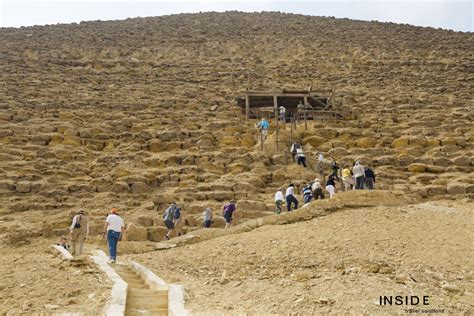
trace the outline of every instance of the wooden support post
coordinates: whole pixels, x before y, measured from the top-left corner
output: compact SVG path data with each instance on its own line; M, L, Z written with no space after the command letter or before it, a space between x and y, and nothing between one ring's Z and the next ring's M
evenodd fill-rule
M261 150L262 152L264 148L263 144L264 140L263 135L263 130L261 127L260 132L260 138L261 146Z
M246 119L248 120L249 118L249 97L247 93L245 96L246 115Z
M306 95L304 98L304 118L305 126L305 130L307 130L307 121L306 112L308 104L308 99Z
M277 98L275 95L273 98L274 106L274 110L275 116L274 114L276 121L276 150L278 154L279 148L279 116L278 109Z

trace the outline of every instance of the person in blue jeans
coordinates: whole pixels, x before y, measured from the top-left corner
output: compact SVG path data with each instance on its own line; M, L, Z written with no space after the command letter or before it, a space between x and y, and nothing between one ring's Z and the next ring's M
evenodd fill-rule
M107 239L109 251L109 255L110 259L109 263L115 263L117 255L117 249L118 243L122 240L122 236L125 229L124 221L122 219L118 214L118 210L115 208L113 208L110 215L107 217L106 222L104 226L104 231L105 229L104 235L107 234Z
M298 201L294 195L294 185L291 183L290 183L286 191L285 198L286 196L287 208L287 209L289 213L292 209L291 210L291 205L294 204L294 209L297 209L298 207Z

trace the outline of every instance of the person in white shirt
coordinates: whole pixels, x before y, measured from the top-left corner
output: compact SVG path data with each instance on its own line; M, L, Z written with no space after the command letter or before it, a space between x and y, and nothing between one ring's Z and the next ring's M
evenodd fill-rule
M321 184L319 178L316 178L312 184L311 189L312 191L313 199L317 200L318 199L324 199L324 195Z
M305 156L302 148L299 148L296 150L297 160L298 165L302 165L306 168L307 167L306 162L306 158Z
M125 229L124 221L122 219L118 214L118 210L115 208L113 208L110 215L107 217L106 222L104 226L104 231L105 229L104 235L107 234L107 238L108 244L109 249L110 263L115 263L116 261L117 248L118 242L122 240L122 236Z
M89 233L89 225L88 218L84 210L80 210L77 215L74 216L70 229L71 245L72 245L71 252L72 256L78 256L82 255L83 245L86 238Z
M364 187L365 172L364 168L361 164L360 161L356 161L356 162L352 170L353 172L353 176L355 179L355 184L356 182L355 189L358 190L362 190Z
M283 189L279 190L278 190L275 195L275 203L276 207L275 212L276 214L280 214L282 210L282 205L284 200L283 193L282 194Z
M286 120L286 108L284 106L280 106L279 109L280 120L284 122L285 124Z
M294 195L294 185L291 183L290 183L286 191L285 198L286 196L287 209L289 213L292 209L291 210L291 205L294 204L294 209L297 209L298 207L298 201Z

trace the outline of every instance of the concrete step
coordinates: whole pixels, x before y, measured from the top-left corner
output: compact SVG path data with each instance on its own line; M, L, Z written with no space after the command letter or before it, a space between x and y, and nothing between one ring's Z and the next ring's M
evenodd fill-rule
M143 282L143 280L137 275L127 275L119 274L120 277L126 281L130 280L131 281Z
M151 291L147 293L139 292L136 291L140 290L144 290L142 289L132 289L128 294L128 299L145 299L143 298L152 299L161 299L163 298L167 300L168 299L168 295L167 291L161 291L149 290ZM149 289L144 289L147 290Z
M144 310L140 309L129 309L127 308L125 312L125 315L130 316L167 316L168 314L168 310L166 309L148 309Z
M149 289L149 285L147 285L143 283L128 283L129 288L134 289Z
M168 305L167 302L151 301L150 300L130 301L127 300L126 307L130 309L168 309Z
M142 304L139 306L144 306L151 303L167 306L168 302L168 297L166 296L149 296L145 297L143 296L139 297L135 296L129 296L131 295L127 296L127 306L130 305Z

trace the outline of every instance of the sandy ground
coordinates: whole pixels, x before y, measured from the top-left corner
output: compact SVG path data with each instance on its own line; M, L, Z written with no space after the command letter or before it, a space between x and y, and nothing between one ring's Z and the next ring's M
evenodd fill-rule
M453 202L440 201L400 207L380 207L364 209L350 209L306 222L282 226L266 226L244 234L229 236L175 249L132 256L168 281L184 284L186 288L186 306L196 314L298 314L302 315L323 313L390 314L404 313L407 306L379 306L379 296L398 295L429 296L429 306L417 307L423 309L441 309L450 314L469 313L474 311L474 267L472 202Z
M0 272L2 279L0 286L0 315L4 315L8 310L8 315L15 315L19 314L30 315L34 313L79 312L86 314L97 314L101 313L110 294L111 284L106 277L89 260L79 260L71 262L62 261L54 252L49 252L49 245L56 240L33 240L29 245L13 248L0 243Z

